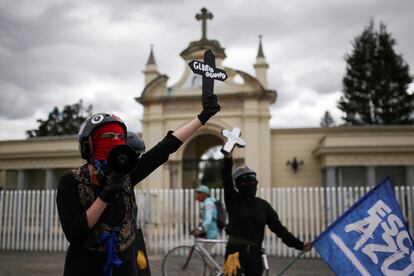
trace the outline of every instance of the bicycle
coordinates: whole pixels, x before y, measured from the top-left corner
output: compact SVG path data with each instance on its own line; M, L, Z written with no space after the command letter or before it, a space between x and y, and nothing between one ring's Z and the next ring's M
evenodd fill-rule
M221 267L218 263L203 246L198 243L211 243L218 244L227 242L226 240L210 239L195 238L193 245L184 245L178 246L170 250L165 256L162 262L162 272L163 276L173 276L177 275L182 276L198 275L203 276L207 275L207 267L217 276L224 275Z
M225 240L209 239L195 238L193 245L183 245L175 247L167 252L162 262L162 272L163 276L185 276L189 275L194 276L198 275L205 276L208 268L212 269L216 276L223 276L224 274L221 266L217 262L203 246L199 245L199 243L214 243L216 244L228 242ZM266 254L263 251L262 259L264 270L264 275L268 275L269 271L269 267Z

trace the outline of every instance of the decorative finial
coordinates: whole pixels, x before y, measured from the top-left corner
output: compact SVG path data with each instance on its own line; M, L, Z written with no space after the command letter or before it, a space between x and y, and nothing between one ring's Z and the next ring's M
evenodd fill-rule
M155 64L156 64L155 59L153 53L153 44L150 44L150 55L146 65Z
M262 47L262 35L259 35L259 48L257 56L259 59L259 57L263 57L264 59L264 55Z

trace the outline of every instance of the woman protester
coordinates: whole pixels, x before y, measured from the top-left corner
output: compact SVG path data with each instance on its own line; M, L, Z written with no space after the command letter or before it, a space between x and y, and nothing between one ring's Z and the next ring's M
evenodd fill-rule
M88 118L80 128L78 137L81 157L86 160L86 164L63 175L60 180L57 195L57 206L62 228L70 244L66 255L64 271L65 276L78 275L150 275L147 259L143 252L138 250L135 232L137 228L135 218L137 207L135 203L133 190L135 185L168 160L169 155L173 153L198 129L220 110L216 95L211 95L203 104L203 110L193 119L175 131L169 131L165 137L155 146L142 154L133 170L128 174L124 175L111 172L107 164L108 154L115 146L125 144L126 140L127 129L123 121L115 115L103 113L96 114Z

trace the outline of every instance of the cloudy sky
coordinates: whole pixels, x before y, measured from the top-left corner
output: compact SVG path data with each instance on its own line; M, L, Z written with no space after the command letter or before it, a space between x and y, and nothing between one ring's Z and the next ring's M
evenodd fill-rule
M227 58L223 63L227 66L254 74L253 64L257 53L259 34L263 35L264 52L270 67L268 73L269 87L278 91L278 100L271 108L272 119L270 123L272 127L317 127L324 112L328 109L339 123L341 114L335 105L340 96L341 81L345 71L344 55L351 51L353 38L360 34L371 18L377 22L382 21L397 42L396 51L401 54L409 65L412 75L414 66L414 0L288 0L229 0L223 1L173 0L89 0L79 1L57 0L0 0L0 140L25 138L25 131L37 127L36 118L45 119L54 106L61 108L82 99L87 104L93 104L95 112L104 111L119 114L126 122L131 130L137 131L141 130L142 107L133 99L140 95L143 88L143 71L152 43L159 71L170 76L169 85L174 84L180 77L185 65L179 54L189 43L201 37L201 26L194 17L204 6L215 15L208 25L208 38L217 39L226 50Z

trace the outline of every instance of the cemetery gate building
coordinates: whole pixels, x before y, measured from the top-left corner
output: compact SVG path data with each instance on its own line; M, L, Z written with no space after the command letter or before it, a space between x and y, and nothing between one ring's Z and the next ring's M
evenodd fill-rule
M224 69L230 77L223 83L215 82L215 93L219 99L221 111L172 155L167 163L155 171L138 186L147 189L193 188L199 185L203 169L202 157L212 148L223 145L222 129L240 128L247 145L244 149L237 149L234 154L236 164L247 164L257 172L260 187L360 186L373 185L386 176L390 175L395 185L414 185L414 126L358 126L348 127L271 129L269 125L270 115L269 109L272 104L277 108L277 91L268 86L268 70L269 66L261 39L257 49L252 49L251 54L254 70L254 75L224 65L226 57L225 50L218 41L207 38L207 11L204 10L196 17L202 21L202 34L200 40L192 41L180 54L183 61L182 77L174 84L168 84L168 76L161 73L162 69L157 66L155 53L151 50L143 74L145 85L136 101L144 106L143 125L142 135L148 149L155 145L168 131L176 129L192 119L201 110L201 76L193 74L187 64L193 59L202 60L204 51L211 49L216 57L216 67ZM20 140L0 141L0 186L6 189L55 189L60 175L65 171L83 164L79 154L76 136L66 137L45 137Z

